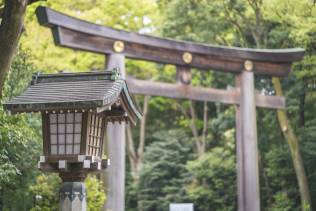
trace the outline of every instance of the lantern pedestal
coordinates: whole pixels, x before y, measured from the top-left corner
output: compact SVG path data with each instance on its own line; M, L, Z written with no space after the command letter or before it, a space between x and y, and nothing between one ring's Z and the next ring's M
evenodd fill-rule
M61 188L60 187L59 204L59 210L62 211L86 211L86 206L87 208L86 201L86 192L85 183L83 182L63 182Z

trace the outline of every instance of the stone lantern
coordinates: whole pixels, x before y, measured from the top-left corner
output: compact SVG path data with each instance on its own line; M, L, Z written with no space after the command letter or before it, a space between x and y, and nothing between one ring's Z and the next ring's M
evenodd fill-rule
M108 163L108 159L103 159L103 145L105 140L106 126L107 122L126 122L134 124L142 116L129 92L125 80L121 79L118 72L115 68L113 71L74 73L44 74L34 74L30 85L21 95L13 98L3 106L12 114L36 112L40 112L42 116L43 146L43 156L40 156L40 160L38 166L42 171L51 172L58 172L63 182L60 192L60 206L61 210L84 210L86 209L84 180L89 172L95 172L106 168Z

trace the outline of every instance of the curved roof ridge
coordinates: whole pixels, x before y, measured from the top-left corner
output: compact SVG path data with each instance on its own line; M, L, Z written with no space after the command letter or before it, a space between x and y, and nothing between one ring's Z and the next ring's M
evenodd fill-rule
M107 90L103 97L103 102L106 104L112 104L113 99L118 97L122 91L125 81L126 80L120 79L116 79L114 83L112 85L111 89ZM118 82L120 83L117 83Z

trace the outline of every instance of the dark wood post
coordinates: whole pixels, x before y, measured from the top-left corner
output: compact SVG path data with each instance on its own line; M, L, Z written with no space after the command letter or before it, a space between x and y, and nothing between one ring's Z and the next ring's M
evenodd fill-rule
M249 66L245 65L246 67L244 71L238 76L236 85L240 86L240 106L237 105L236 116L236 125L237 147L237 161L238 201L238 211L260 211L260 203L259 180L258 157L257 132L256 119L255 89L254 88L254 74Z
M113 123L108 123L107 130L107 155L110 160L110 165L108 169L107 182L106 180L107 190L107 196L106 209L104 210L111 211L125 211L125 123ZM118 67L123 78L125 78L125 56L122 54L112 54L107 57L107 69L109 70Z

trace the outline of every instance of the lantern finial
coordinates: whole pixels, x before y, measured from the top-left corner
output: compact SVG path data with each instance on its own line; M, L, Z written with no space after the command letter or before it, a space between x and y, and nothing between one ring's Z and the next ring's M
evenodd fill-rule
M114 81L120 79L121 77L119 70L119 69L120 68L117 67L113 68L113 69L111 73L111 80Z
M31 85L35 85L37 82L38 77L40 74L41 73L37 72L33 74L32 77Z

